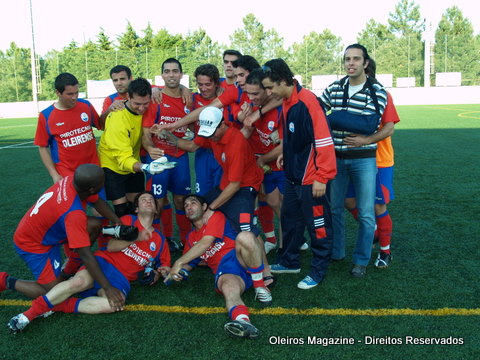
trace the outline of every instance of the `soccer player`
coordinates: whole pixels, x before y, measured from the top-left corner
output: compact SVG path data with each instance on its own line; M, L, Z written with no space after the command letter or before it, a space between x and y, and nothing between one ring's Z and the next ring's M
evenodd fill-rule
M296 285L301 289L309 289L318 285L324 278L329 263L332 245L331 219L329 205L326 196L327 183L336 175L335 156L332 138L323 112L314 94L299 85L285 61L281 59L275 59L267 62L264 67L265 77L262 82L268 94L283 100L283 151L277 160L279 166L283 162L286 179L284 197L281 212L281 220L283 235L283 247L277 252L277 263L271 266L272 273L300 273L299 249L303 242L303 233L306 225L311 240L312 260L309 274Z
M157 175L147 176L147 189L152 191L157 200L159 209L163 208L164 203L169 191L173 194L173 198L176 211L176 218L180 233L181 243L185 243L186 236L190 228L190 224L185 215L182 202L183 196L191 192L191 184L189 158L186 152L151 134L150 129L154 124L173 124L178 121L190 111L182 101L180 85L180 81L183 76L182 64L177 60L173 58L169 58L162 63L162 77L165 82L165 88L163 91L162 102L155 106L154 110L149 117L145 117L143 124L143 145L148 152L153 148L162 149L165 155L170 162L176 162L176 166ZM175 135L181 137L185 137L187 132L187 127L183 127L176 130Z
M96 141L93 131L92 126L102 130L102 126L95 108L86 100L78 99L79 89L79 83L75 76L69 73L62 73L55 78L55 90L58 100L52 105L40 112L34 142L39 148L40 158L55 184L65 176L72 175L78 166L82 164L90 163L99 165L99 161L96 146Z
M220 184L221 177L223 173L222 168L214 157L211 149L207 148L199 148L195 153L195 165L196 185L195 192L200 195L204 195L212 189ZM193 95L193 105L192 110L209 105L219 94L221 90L219 71L215 65L211 64L204 64L197 67L194 74L199 92ZM228 111L224 108L224 116L228 116ZM198 121L196 124L196 134L198 131Z
M101 117L104 121L110 112L124 109L125 105L125 101L128 100L128 87L131 81L133 80L131 71L129 67L122 65L117 65L110 70L110 76L113 84L117 92L110 95L106 97L103 104Z
M375 133L387 102L387 95L383 86L374 79L367 77L365 70L369 63L370 58L366 48L359 44L352 44L346 48L344 55L344 65L347 76L333 83L326 88L320 97L325 111L332 110L328 116L335 146L337 169L337 174L330 187L330 197L332 209L334 242L331 259L338 260L345 258L345 239L344 202L349 181L355 186L359 225L357 240L353 256L353 266L350 272L353 277L364 277L371 255L375 226L375 213L374 209L376 176L377 172L376 159L377 143L369 143L353 147L346 145L345 141L351 134L357 134L367 131L368 120L372 119L375 126L371 133ZM352 129L351 124L362 124L360 129Z
M8 289L17 291L30 298L35 298L46 293L62 280L60 276L61 264L60 244L67 241L70 248L77 251L87 269L103 290L112 309L117 310L123 306L124 300L122 293L107 280L98 263L93 256L90 248L91 244L87 228L89 221L85 211L87 201L92 204L99 213L117 224L121 224L120 220L97 194L103 186L104 176L102 169L95 164L83 164L78 167L73 176L67 176L48 189L27 212L20 222L14 234L14 242L16 251L25 262L32 272L37 281L29 281L17 279L4 272L0 272L0 292Z
M132 215L127 215L122 218L123 223L136 226L142 235L136 240L132 242L121 240L111 239L106 250L97 251L94 255L101 268L111 283L121 290L126 298L130 290L130 281L136 280L138 276L142 276L145 267L154 263L153 273L148 282L151 286L159 279L160 275L166 276L170 269L170 253L164 237L158 231L153 228L152 223L156 213L156 206L154 196L147 192L143 192L136 196L134 203L136 216ZM99 287L88 268L83 268L71 278L57 285L49 291L46 295L37 297L28 310L15 316L9 321L8 326L14 333L21 331L33 320L40 315L50 311L69 313L83 313L87 314L110 313L123 310L123 306L115 309L110 306L103 289ZM79 292L84 298L70 297Z
M156 173L151 166L140 161L140 153L142 133L142 119L149 106L151 99L151 86L149 82L141 77L130 82L128 89L129 98L125 103L125 109L111 112L106 119L105 130L101 137L98 149L101 165L105 173L105 184L107 199L111 200L117 215L122 216L133 212L132 203L136 195L145 189L143 172Z
M211 148L217 161L222 167L223 173L219 187L212 189L206 196L209 206L205 215L207 220L216 209L222 211L232 223L236 231L252 231L258 236L258 230L253 220L254 204L258 191L263 179L263 172L256 164L255 157L250 145L238 128L226 125L222 111L215 107L207 106L200 112L200 126L197 136L192 140L181 139L168 132L161 132L168 137L169 142L174 143L177 147L186 151L193 152L202 147ZM157 132L157 127L151 130Z
M399 117L393 102L391 95L387 91L387 104L381 119L381 124L379 130L374 134L367 136L358 134L351 135L344 139L346 145L352 147L357 147L366 144L376 142L377 144L376 160L377 166L375 208L376 225L375 238L379 241L380 250L373 266L379 268L385 268L389 266L392 259L390 246L391 242L393 223L387 208L387 204L394 199L393 178L394 154L391 138L394 131L394 125L400 121ZM358 211L356 207L355 192L352 183L350 183L345 202L346 208L351 212L355 219L357 219ZM375 78L376 68L374 60L370 59L366 72L369 77Z
M272 305L272 295L264 283L262 274L264 266L262 260L261 245L251 232L241 232L237 234L231 227L224 215L216 210L205 224L204 219L205 212L209 210L205 199L197 195L187 195L184 201L185 209L188 218L194 226L188 237L183 256L174 263L168 277L180 282L186 269L187 273L202 260L205 261L215 275L215 289L224 296L231 321L227 322L224 327L225 331L232 336L251 339L259 338L260 332L250 321L248 309L240 297L248 288L253 286L257 300L266 305Z
M224 51L223 56L223 66L225 77L220 79L220 86L226 90L229 88L236 88L235 80L235 75L234 71L233 62L243 55L239 51L230 49Z
M247 123L250 125L260 117L258 110L244 118L238 118L237 116L241 109L248 106L249 101L248 96L244 93L242 88L245 84L245 80L249 73L260 66L254 58L245 54L233 62L235 76L238 86L234 89L229 87L219 96L212 101L209 105L221 109L226 107L230 115L225 120L228 126L234 126L238 128L243 127L242 122L247 121L247 118L252 119ZM174 123L161 125L159 128L171 131L190 124L198 120L201 109L197 108L184 117L180 120ZM278 101L273 101L264 106L265 113L266 112L282 104Z
M259 201L258 214L266 238L265 247L265 252L267 253L276 247L276 239L273 218L273 211L280 220L280 210L283 197L285 178L283 170L278 168L275 161L282 151L282 147L278 138L278 130L282 115L282 107L280 106L263 114L262 109L273 97L269 96L262 84L264 76L262 69L255 69L248 75L244 88L253 106L249 106L246 110L242 110L243 113L259 110L261 115L259 120L253 124L253 127L245 126L241 130L248 139L257 157L257 164L265 171L263 184L264 192L263 197L263 201Z

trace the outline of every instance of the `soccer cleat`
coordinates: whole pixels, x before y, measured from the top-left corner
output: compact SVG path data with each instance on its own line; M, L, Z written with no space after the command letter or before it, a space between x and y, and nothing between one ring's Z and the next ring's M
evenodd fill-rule
M44 313L39 315L40 316L35 317L38 318L46 318L54 314L56 312L52 311L48 311Z
M277 244L273 243L267 241L264 243L265 253L268 254L272 249L273 251L276 247L276 245Z
M380 251L378 255L376 261L375 259L374 266L377 268L387 268L392 260L392 258L393 258L391 254L381 251Z
M264 305L269 306L272 304L272 296L270 291L265 287L258 287L254 289L255 291L255 300L257 300Z
M244 320L234 320L229 322L224 325L224 329L227 333L229 335L233 337L253 339L257 339L260 335L260 331L253 325L249 322Z
M301 251L304 251L309 249L309 246L307 242L305 242L305 244L304 242L300 248Z
M11 318L7 325L7 326L11 331L11 332L15 334L23 330L30 322L28 318L22 313L19 314Z
M0 293L7 289L7 279L9 275L8 273L4 272L0 272Z
M297 287L301 289L310 289L318 285L320 283L316 281L308 275L296 285L298 286Z
M272 273L288 273L293 274L300 273L300 268L288 268L280 264L274 264L270 266L270 269Z
M360 278L365 276L366 274L366 266L362 265L354 264L354 265L351 270L350 273L353 277Z

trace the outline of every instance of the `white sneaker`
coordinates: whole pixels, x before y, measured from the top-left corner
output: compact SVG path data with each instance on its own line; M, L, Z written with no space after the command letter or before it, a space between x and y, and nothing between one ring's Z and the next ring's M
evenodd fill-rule
M19 314L11 318L7 325L8 328L15 334L23 330L29 323L30 322L28 318L22 313Z
M272 250L276 248L276 244L266 241L264 244L265 252L267 254Z
M264 305L268 306L272 304L272 297L271 293L267 288L263 287L257 287L259 288L255 288L255 299L257 300Z
M307 242L305 242L300 248L301 251L304 251L309 249L309 246Z

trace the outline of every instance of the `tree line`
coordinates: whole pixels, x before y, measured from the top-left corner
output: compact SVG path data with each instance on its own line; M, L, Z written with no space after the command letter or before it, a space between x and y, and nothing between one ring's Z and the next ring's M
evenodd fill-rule
M86 80L109 79L109 69L118 64L124 64L130 67L135 77L152 78L160 73L161 64L166 58L175 57L182 63L184 74L192 74L197 66L206 63L216 64L221 71L223 50L232 48L255 57L261 64L270 59L280 57L285 59L295 73L302 76L304 85L310 88L312 75L343 74L342 54L343 50L342 39L327 29L321 33L313 32L303 36L302 40L285 49L283 39L275 29L266 29L253 13L243 17L243 27L234 31L228 45L216 42L202 29L182 35L170 33L166 28L155 32L149 24L140 34L128 21L125 31L114 40L110 39L101 27L95 41L90 40L82 45L72 41L60 51L52 50L36 59L39 77L38 100L46 100L55 98L53 83L55 77L62 72L71 72L79 79L81 91L86 91ZM393 77L415 77L417 87L424 84L425 43L422 38L427 26L415 1L400 0L390 14L386 24L370 19L357 37L357 41L366 46L377 65L377 73L393 73ZM462 72L462 85L480 85L480 34L475 35L471 23L456 5L445 11L434 33L435 45L429 55L432 66L430 73L443 72ZM0 51L0 102L32 101L32 89L30 49L18 47L13 41L5 52ZM194 88L194 83L190 80L190 85Z

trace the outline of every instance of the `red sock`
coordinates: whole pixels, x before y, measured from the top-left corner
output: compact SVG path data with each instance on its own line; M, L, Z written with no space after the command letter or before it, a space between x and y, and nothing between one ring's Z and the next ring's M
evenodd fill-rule
M53 306L48 300L45 295L43 296L38 297L32 301L32 304L30 308L26 311L23 314L31 321L40 315L51 310Z
M163 208L161 215L161 219L163 230L164 237L171 238L173 237L173 211L170 203L166 205Z
M272 208L265 202L259 202L258 215L261 226L264 233L267 241L275 244L277 240L275 234L274 217L274 213Z
M249 316L249 312L248 308L244 305L236 305L229 310L229 315L232 320L242 320L250 322Z
M78 253L71 250L66 247L64 247L67 258L65 265L62 270L65 274L72 275L76 273L83 263ZM68 250L68 255L67 252L67 248Z
M184 246L186 242L186 238L188 234L191 230L192 226L191 222L188 220L185 214L185 211L177 210L176 211L176 220L179 230L181 242Z
M52 310L56 312L71 313L76 313L77 311L78 303L82 300L78 298L70 297L72 298L69 298L63 302L54 306Z
M263 263L260 267L256 268L247 268L247 272L251 275L253 283L253 287L255 288L262 287L266 287L265 284L263 277L264 266Z
M357 222L358 220L358 210L356 207L352 209L348 209L348 210L352 215Z
M387 210L386 212L376 217L377 227L377 232L379 240L380 247L380 251L387 252L385 253L390 253L390 246L393 226L393 222Z

